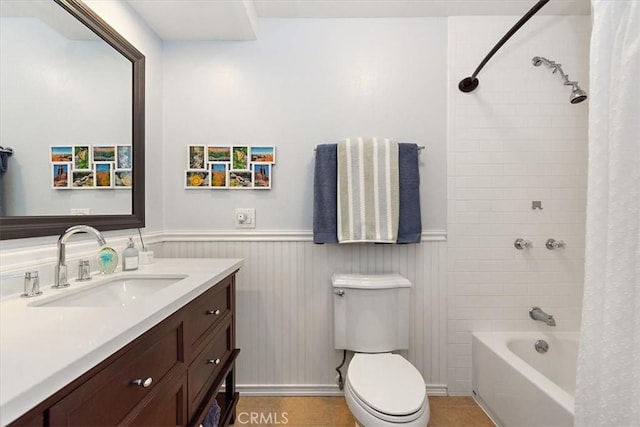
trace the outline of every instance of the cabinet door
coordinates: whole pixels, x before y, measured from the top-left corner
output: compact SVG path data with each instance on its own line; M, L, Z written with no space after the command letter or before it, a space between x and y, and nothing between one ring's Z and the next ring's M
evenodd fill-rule
M29 413L10 424L10 427L44 427L44 413L40 412L36 414Z
M132 415L121 424L129 426L145 426L162 427L187 426L187 379L183 369L177 375L173 376L159 386L156 392L148 402L142 402L140 411L133 410Z
M129 346L96 374L88 377L81 385L49 409L50 424L58 426L118 425L144 400L155 394L155 388L159 386L162 380L173 368L184 371L186 367L181 354L182 324L177 318L165 322ZM133 382L139 380L138 385Z

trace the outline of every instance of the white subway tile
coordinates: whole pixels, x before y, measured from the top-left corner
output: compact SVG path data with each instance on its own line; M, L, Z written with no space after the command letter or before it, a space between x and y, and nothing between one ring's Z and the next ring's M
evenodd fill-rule
M553 78L540 78L540 71L518 57L503 58L501 70L488 74L482 81L483 90L474 96L460 95L455 87L450 88L452 117L449 150L456 153L449 156L449 199L455 202L448 217L449 315L448 331L459 341L466 341L469 330L548 330L547 325L528 319L528 311L534 304L550 310L559 323L557 330L576 330L580 323L584 258L584 243L587 172L587 105L572 106L567 101L567 95ZM473 66L479 47L495 36L485 25L488 19L502 25L506 18L451 17L449 71L451 79ZM541 38L531 38L524 43L533 51L543 48L552 40L568 37L586 52L589 41L589 19L571 17L572 26L585 31L577 35L566 28L554 27ZM457 354L464 349L454 345L449 347L448 385L452 394L469 391L468 354ZM555 44L555 50L570 64L574 61L587 66L574 47ZM547 238L566 240L567 248L562 251L549 251L543 246ZM534 242L534 249L517 252L512 243L518 236ZM541 200L544 210L531 210L532 200ZM518 84L523 77L530 83L525 86ZM465 123L456 123L459 117L465 117Z
M454 285L455 289L455 295L498 295L504 295L503 290L503 286L499 284L467 283L457 283Z

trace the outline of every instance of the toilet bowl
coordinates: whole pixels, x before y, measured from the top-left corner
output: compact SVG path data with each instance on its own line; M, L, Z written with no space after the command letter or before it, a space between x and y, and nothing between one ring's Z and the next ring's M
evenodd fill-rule
M367 354L356 353L351 361L347 372L344 392L347 403L358 424L365 427L386 427L402 425L404 427L426 427L430 414L425 385L422 376L414 366L400 355L388 353Z

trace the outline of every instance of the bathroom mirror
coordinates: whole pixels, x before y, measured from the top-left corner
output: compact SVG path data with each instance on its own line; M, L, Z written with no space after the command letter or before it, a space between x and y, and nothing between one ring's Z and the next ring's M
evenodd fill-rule
M144 141L144 89L145 57L80 0L2 0L2 15L18 18L3 26L3 44L16 40L15 55L28 57L24 41L14 34L22 34L28 39L41 32L51 39L58 37L55 32L49 37L37 27L17 29L18 25L36 25L32 15L64 35L62 53L51 54L55 50L48 47L35 56L38 60L16 74L3 69L3 102L10 99L17 102L3 104L2 113L3 130L0 146L13 148L14 153L8 160L8 167L0 182L3 197L12 193L31 196L28 204L13 198L13 212L6 208L7 216L0 216L0 240L61 234L70 225L82 223L104 230L110 230L143 227L145 222ZM130 165L125 166L133 183L130 187L92 189L53 189L55 170L53 147L60 146L87 146L93 156L94 147L113 146L117 154L121 147L131 155ZM64 177L71 183L75 178L76 160L74 152L73 160L68 160L69 175ZM108 159L103 159L111 174L111 182L116 181L117 159L110 167ZM90 210L90 215L67 215L74 209ZM82 25L74 29L64 21L68 16ZM28 139L27 133L38 129L40 137ZM46 91L25 86L28 79ZM12 134L6 124L19 124ZM16 26L16 33L5 32L12 26ZM13 165L16 169L14 178L10 176ZM6 183L13 184L9 189L3 187ZM14 88L14 94L4 88ZM3 60L3 68L9 62Z

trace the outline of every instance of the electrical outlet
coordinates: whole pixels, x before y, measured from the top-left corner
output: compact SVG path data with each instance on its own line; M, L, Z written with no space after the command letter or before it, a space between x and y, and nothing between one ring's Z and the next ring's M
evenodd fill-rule
M70 215L80 216L81 215L90 215L90 208L71 208L70 211Z
M255 228L255 208L239 208L235 210L235 224L236 228Z

